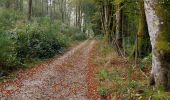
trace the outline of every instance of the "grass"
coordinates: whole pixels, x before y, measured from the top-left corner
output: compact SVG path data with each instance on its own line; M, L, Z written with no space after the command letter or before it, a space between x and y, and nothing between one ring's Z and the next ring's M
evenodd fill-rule
M141 62L138 67L134 67L133 64L133 62L127 59L122 58L118 56L117 55L114 51L114 49L109 46L104 46L104 44L102 43L98 43L97 51L96 56L94 60L94 62L97 68L96 69L96 80L98 89L98 93L103 97L111 96L112 99L106 99L109 100L169 100L170 98L170 93L167 93L160 90L162 89L155 89L155 88L148 85L149 80L148 76L149 77L151 65L150 63L142 61Z
M104 98L106 98L109 92L109 89L107 87L103 86L104 87L100 87L98 90L100 95Z

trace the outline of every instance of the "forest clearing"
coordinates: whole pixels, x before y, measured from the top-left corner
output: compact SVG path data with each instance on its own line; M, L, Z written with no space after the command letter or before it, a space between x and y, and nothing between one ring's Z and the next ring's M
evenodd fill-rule
M170 0L0 0L0 100L170 100Z

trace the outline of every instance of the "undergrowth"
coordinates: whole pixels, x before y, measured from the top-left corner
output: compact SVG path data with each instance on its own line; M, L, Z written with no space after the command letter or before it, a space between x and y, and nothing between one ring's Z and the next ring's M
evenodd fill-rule
M51 21L50 17L40 17L32 18L32 21L28 21L26 16L20 13L13 10L0 9L1 10L0 15L0 77L5 76L12 71L17 70L20 68L26 68L32 66L42 60L50 58L56 56L54 55L62 54L70 45L74 41L78 40L76 41L85 40L86 36L82 33L77 30L77 28L71 27L62 23L61 21L55 20Z
M137 68L133 66L133 61L127 60L129 59L118 57L114 50L114 49L109 46L107 46L100 42L101 43L98 43L96 59L95 57L94 62L96 64L97 68L96 75L96 79L98 86L98 93L103 97L108 96L112 98L111 100L168 100L170 99L170 93L166 93L162 91L160 90L162 89L156 89L153 87L148 85L149 77L151 67L151 61L150 56L146 57L142 60L140 62ZM108 100L110 100L111 99L105 98Z

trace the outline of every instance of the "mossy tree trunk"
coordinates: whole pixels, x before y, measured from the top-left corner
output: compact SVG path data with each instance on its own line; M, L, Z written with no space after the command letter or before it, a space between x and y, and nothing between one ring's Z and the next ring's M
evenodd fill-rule
M168 89L168 88L170 85L170 30L169 25L170 25L167 19L167 12L166 8L163 4L163 0L145 0L145 11L147 19L148 27L151 41L152 47L152 55L153 59L152 63L151 80L151 84L156 85L156 87L164 87L164 89Z
M139 24L137 36L137 50L136 50L138 57L143 57L147 55L149 50L147 49L150 48L150 44L149 37L148 28L146 20L145 12L144 8L144 4L143 0L141 0L139 3L140 9Z

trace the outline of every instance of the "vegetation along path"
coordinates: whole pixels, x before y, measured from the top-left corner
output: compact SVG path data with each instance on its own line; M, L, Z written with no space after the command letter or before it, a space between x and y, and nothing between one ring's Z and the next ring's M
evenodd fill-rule
M88 75L90 67L88 63L89 63L90 53L93 49L95 45L96 41L94 40L87 40L69 51L64 55L59 58L55 58L51 61L43 64L39 66L32 69L27 70L29 71L19 73L19 74L16 79L11 82L7 82L3 83L0 84L0 96L1 100L43 100L86 100L90 99L90 95L89 97L88 94L89 89L88 88L90 83L94 83L87 81L90 79Z

